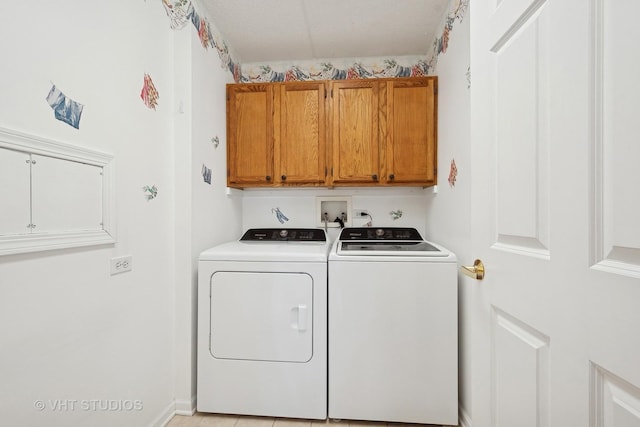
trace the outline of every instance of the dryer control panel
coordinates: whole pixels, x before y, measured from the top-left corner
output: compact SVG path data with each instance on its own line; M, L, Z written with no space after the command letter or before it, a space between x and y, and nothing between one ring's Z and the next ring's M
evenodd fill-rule
M267 242L282 241L290 241L301 242L305 241L316 242L326 242L326 235L324 231L320 229L306 228L257 228L247 230L241 238L240 241L263 241Z

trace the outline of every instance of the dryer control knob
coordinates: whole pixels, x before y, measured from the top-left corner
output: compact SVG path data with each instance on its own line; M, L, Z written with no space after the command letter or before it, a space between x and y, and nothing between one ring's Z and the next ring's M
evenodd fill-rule
M284 229L279 232L280 237L285 238L288 236L288 230Z
M376 229L375 233L377 237L383 237L385 233L386 232L382 229Z

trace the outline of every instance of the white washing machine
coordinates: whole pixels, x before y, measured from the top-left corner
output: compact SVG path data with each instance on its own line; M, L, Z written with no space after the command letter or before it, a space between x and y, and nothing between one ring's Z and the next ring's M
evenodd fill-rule
M325 419L327 414L327 257L331 246L322 229L249 229L239 241L225 243L203 252L199 259L198 314L197 409L201 412L296 418Z
M441 246L424 240L414 228L344 228L331 249L329 260L329 418L448 425L458 425L457 290L457 267L455 255Z

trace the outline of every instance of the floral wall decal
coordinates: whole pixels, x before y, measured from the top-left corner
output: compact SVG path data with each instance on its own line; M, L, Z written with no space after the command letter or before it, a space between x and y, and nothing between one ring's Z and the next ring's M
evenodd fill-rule
M173 2L173 3L168 0L162 0L162 2L166 12L170 19L170 27L173 29L180 29L184 28L187 24L189 22L193 7L189 0L178 0Z
M151 109L155 110L158 103L159 94L153 83L152 79L149 75L145 73L144 76L143 88L142 88L140 96L146 106Z
M399 219L401 218L403 214L402 210L397 210L395 211L391 211L390 214L392 218L394 221Z
M458 170L454 159L452 159L451 162L450 166L450 170L448 180L450 187L455 187L455 185L457 177Z
M149 201L157 197L158 190L156 186L155 185L151 186L146 185L142 187L143 192L146 192L145 197L147 201Z
M211 184L211 182L212 170L204 165L203 163L201 174L202 172L203 179L205 183L210 184Z
M282 224L289 220L288 217L285 216L278 207L270 209L272 210L270 211L275 214L277 220Z
M214 136L216 137L211 138L211 139L212 144L213 142L214 148L218 148L220 141L218 136Z
M47 102L54 111L55 118L68 124L77 129L79 129L79 124L83 109L83 105L67 97L52 83L52 87L46 98Z

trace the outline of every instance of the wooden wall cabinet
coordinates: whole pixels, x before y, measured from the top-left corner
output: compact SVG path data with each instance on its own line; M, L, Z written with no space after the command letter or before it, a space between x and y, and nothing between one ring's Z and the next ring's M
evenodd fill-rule
M428 78L400 80L400 79L386 81L384 90L381 90L380 109L380 132L385 145L381 150L385 153L384 168L381 172L382 181L388 184L405 185L418 185L429 186L437 184L437 78Z
M354 80L350 81L331 82L331 113L332 145L330 185L378 185L380 177L380 150L378 120L379 82L375 80Z
M251 187L272 186L274 179L274 92L275 86L270 84L253 84L249 85L227 85L227 179L229 187Z
M254 84L231 84L227 86L228 186L240 188L250 187L317 186L431 186L437 183L436 165L437 151L437 76L420 78L346 80L326 82L297 82Z
M275 153L276 183L283 185L324 185L327 173L326 162L326 91L324 82L294 82L279 85L278 89L279 97L275 103L280 107L276 109L275 132Z
M249 84L227 85L228 183L229 187L262 187L308 185L315 186L324 184L327 171L326 166L326 95L324 82L295 82L291 83Z

